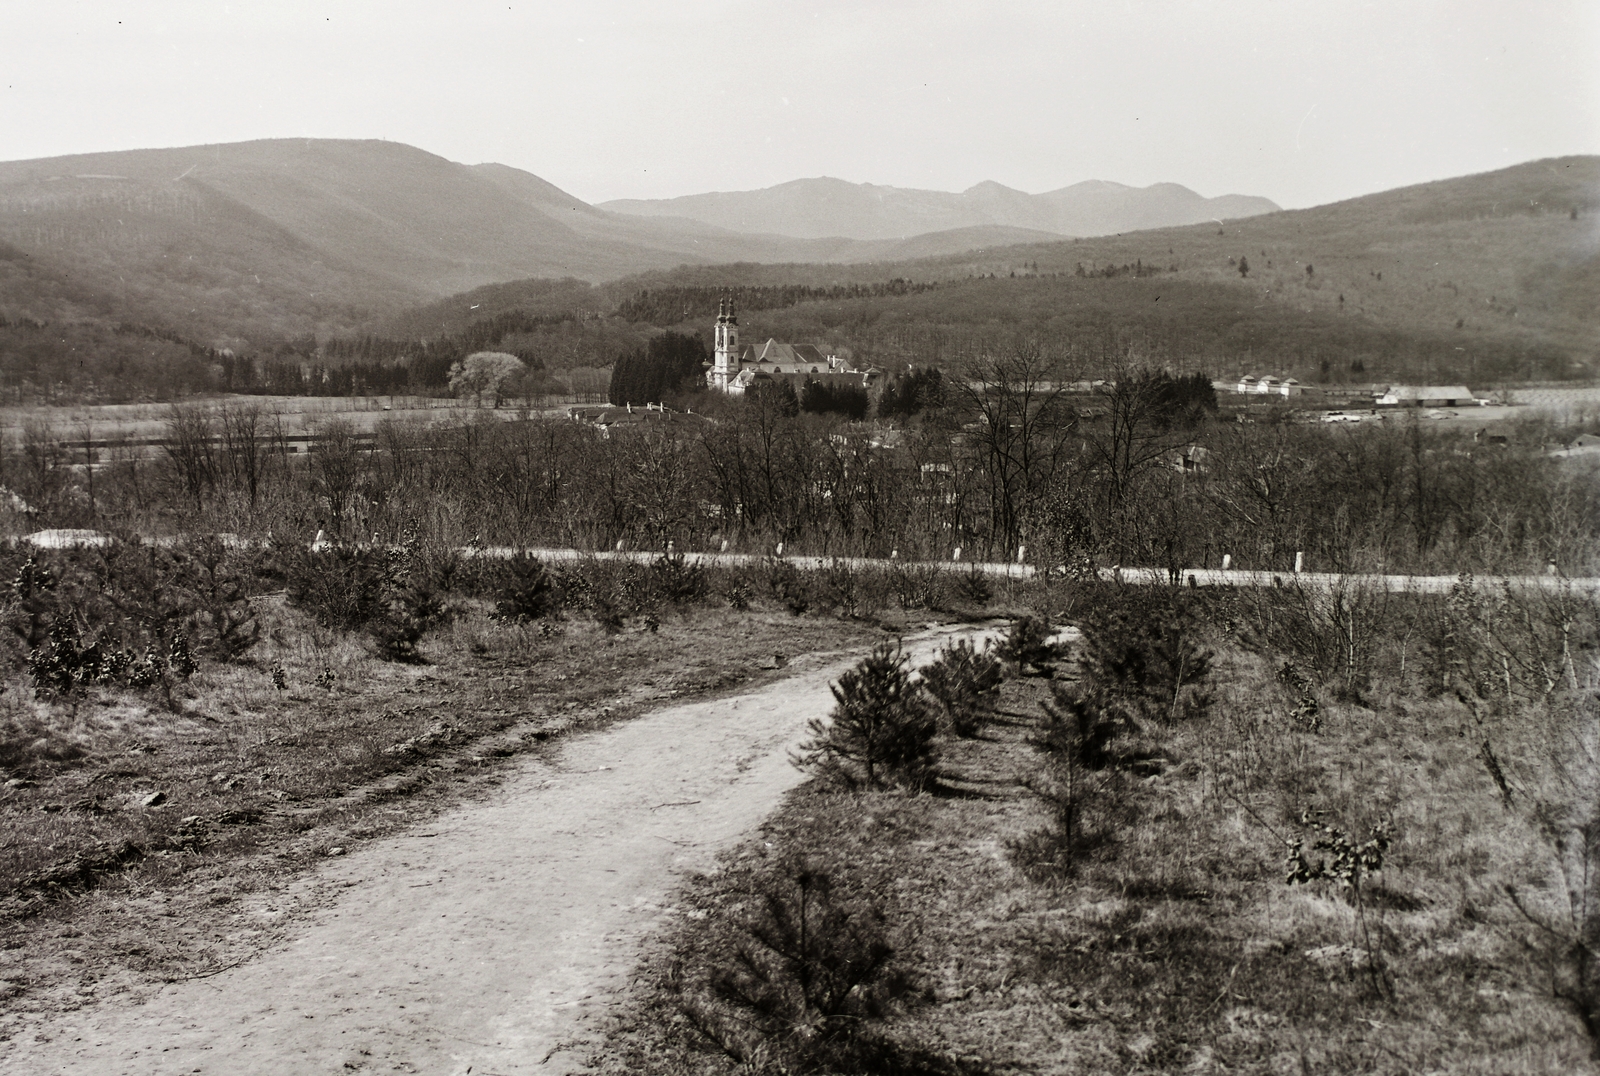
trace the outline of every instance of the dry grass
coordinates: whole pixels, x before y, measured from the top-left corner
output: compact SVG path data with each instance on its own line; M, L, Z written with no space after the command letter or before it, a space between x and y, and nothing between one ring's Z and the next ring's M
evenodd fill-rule
M710 974L696 964L779 863L799 856L889 908L906 968L924 987L924 999L887 1023L887 1034L977 1071L1188 1072L1578 1073L1599 1071L1580 1022L1554 998L1534 932L1508 901L1504 886L1512 881L1548 910L1559 895L1547 848L1519 810L1504 808L1469 731L1472 716L1455 701L1398 699L1380 711L1323 701L1320 729L1289 719L1295 703L1264 658L1225 649L1210 715L1172 728L1145 730L1131 754L1158 756L1117 786L1113 840L1078 857L1075 870L1041 877L1024 873L1006 847L1045 822L1038 801L1016 783L1034 777L1039 761L1023 743L1045 690L1038 681L1009 681L1000 710L1019 717L991 727L986 740L948 743L945 766L992 798L827 794L805 787L715 875L694 880L681 897L681 917L658 944L596 1058L601 1071L710 1072L735 1069L684 1017L682 999ZM1300 833L1299 813L1308 806L1357 836L1385 817L1397 834L1381 871L1367 876L1359 904L1334 884L1286 884L1283 838ZM1524 757L1506 730L1506 757Z

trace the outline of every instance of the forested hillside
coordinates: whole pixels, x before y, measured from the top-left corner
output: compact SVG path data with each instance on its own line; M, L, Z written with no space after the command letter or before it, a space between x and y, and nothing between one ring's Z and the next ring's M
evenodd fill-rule
M719 297L736 297L746 337L823 343L888 368L910 363L957 363L1028 338L1090 377L1129 357L1224 377L1270 373L1325 385L1411 379L1465 381L1480 389L1511 381L1588 378L1600 368L1600 324L1592 305L1600 288L1600 159L1585 157L1538 162L1320 207L1226 223L985 250L956 256L851 264L739 262L656 270L603 282L544 276L488 285L379 316L377 307L309 319L318 328L254 340L251 328L282 313L238 271L225 282L173 257L182 245L128 240L136 256L160 267L114 294L56 263L0 246L1 386L11 401L159 399L195 390L444 392L441 370L473 349L491 348L516 354L537 371L606 367L665 328L705 336ZM142 302L141 288L179 302L198 290L240 310L236 333L175 330ZM562 193L533 178L466 170L505 197L547 206ZM38 315L7 314L6 295L39 296ZM321 308L314 281L305 278L296 302Z
M1074 353L1089 369L1131 349L1146 357L1224 376L1269 372L1321 383L1416 378L1491 382L1591 377L1600 365L1600 326L1591 298L1600 288L1600 159L1587 157L1535 162L1492 173L1409 187L1323 207L1216 224L998 249L971 255L857 265L765 265L685 266L562 294L573 307L664 327L703 331L719 294L737 294L747 335L849 346L881 364L947 361L1024 335ZM515 284L482 289L433 304L395 323L409 330L459 331L480 311L545 307L552 291Z
M350 333L415 304L486 284L535 277L607 280L655 268L745 260L827 262L913 257L1044 238L1045 233L1004 226L977 227L905 241L808 240L736 232L683 220L649 220L597 210L527 172L501 165L462 165L406 145L372 140L281 139L169 149L128 151L0 163L0 263L0 316L41 320L99 315L181 333L207 346L271 348L285 338Z

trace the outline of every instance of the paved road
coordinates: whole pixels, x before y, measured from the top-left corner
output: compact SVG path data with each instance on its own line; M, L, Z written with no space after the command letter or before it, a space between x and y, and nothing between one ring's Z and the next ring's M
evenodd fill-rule
M1178 573L1181 584L1194 586L1273 587L1297 586L1324 591L1359 588L1418 593L1448 593L1460 580L1460 576L1425 576L1382 574L1353 574L1183 568ZM1034 565L961 560L933 561L904 561L896 559L794 555L780 558L800 570L820 570L837 565L860 569L927 569L960 574L972 572L994 577L1029 579L1038 574ZM486 547L463 550L471 555L509 559L520 551L551 562L570 562L588 558L648 563L663 555L658 551L610 551L593 553L570 549ZM1600 591L1600 578L1570 578L1558 575L1473 577L1476 586L1592 593ZM1167 570L1156 568L1108 568L1098 571L1102 579L1138 585L1160 585L1172 582ZM772 557L749 554L685 552L685 561L710 567L748 567L770 562Z

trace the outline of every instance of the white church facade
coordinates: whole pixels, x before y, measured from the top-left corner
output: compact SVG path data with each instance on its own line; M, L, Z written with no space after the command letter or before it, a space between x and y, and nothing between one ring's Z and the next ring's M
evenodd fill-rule
M705 377L709 388L738 396L764 383L791 382L798 393L808 381L835 385L846 384L872 390L882 372L874 368L857 370L840 357L808 344L788 344L769 339L759 347L741 343L735 305L731 298L719 301L719 310L715 328L713 358Z

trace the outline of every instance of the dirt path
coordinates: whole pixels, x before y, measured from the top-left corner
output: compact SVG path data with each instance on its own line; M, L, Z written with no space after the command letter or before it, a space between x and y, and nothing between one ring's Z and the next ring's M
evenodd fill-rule
M417 829L328 862L317 882L346 886L338 900L310 916L285 946L210 978L171 985L141 1005L107 1005L61 1015L28 1040L0 1044L0 1070L10 1073L155 1074L199 1073L306 1074L360 1071L477 1074L569 1071L578 1065L572 1046L633 965L639 942L666 910L679 872L710 867L717 852L759 821L800 778L786 757L809 721L832 705L828 685L850 662L837 654L795 660L792 677L751 694L673 707L568 742L548 760L525 762L490 800L459 807ZM959 631L950 629L906 640L918 663Z

